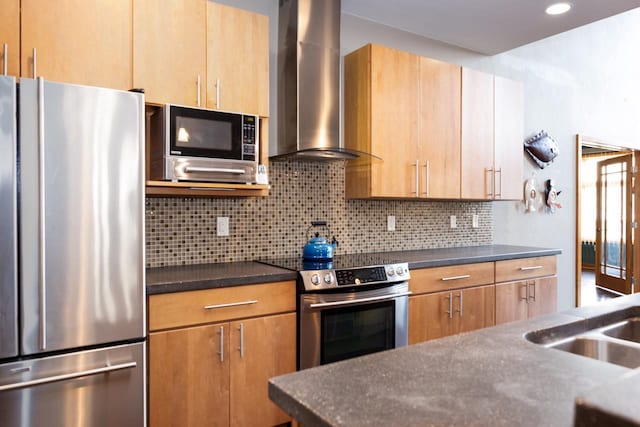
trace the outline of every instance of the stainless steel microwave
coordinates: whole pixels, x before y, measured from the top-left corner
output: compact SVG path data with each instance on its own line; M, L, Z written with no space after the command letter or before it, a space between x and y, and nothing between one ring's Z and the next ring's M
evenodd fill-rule
M255 183L258 164L259 142L259 118L255 115L205 109L199 108L167 104L151 115L149 123L149 175L152 180L192 181L243 183Z

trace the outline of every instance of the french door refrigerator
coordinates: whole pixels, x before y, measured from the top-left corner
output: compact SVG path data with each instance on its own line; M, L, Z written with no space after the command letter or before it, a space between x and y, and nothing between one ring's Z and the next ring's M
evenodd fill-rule
M0 426L142 426L146 424L145 376L144 239L143 209L144 205L144 96L138 93L21 78L18 86L12 77L0 76Z

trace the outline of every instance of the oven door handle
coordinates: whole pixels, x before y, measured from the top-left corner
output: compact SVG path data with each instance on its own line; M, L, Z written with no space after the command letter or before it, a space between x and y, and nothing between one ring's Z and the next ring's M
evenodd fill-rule
M321 308L351 305L359 304L361 303L379 301L393 299L399 297L408 296L413 293L409 290L408 292L404 292L386 295L356 299L344 301L339 301L323 303L319 303L309 304L310 309Z
M183 169L185 173L195 172L196 173L224 173L243 174L246 172L244 169L222 168L207 167L191 166L187 166Z

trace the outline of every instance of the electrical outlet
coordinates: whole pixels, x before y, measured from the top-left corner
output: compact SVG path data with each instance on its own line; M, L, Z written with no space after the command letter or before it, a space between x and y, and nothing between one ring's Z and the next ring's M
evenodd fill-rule
M396 227L396 219L394 215L388 215L387 218L387 231L391 231L389 232L395 231Z
M478 228L479 226L479 215L477 214L473 214L472 217L472 228Z
M457 228L457 219L455 215L451 215L450 218L450 228Z
M229 217L217 217L217 236L222 237L230 236L229 235Z

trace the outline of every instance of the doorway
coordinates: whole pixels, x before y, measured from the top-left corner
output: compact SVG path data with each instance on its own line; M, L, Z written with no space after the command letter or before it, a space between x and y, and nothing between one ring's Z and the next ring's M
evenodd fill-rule
M638 165L638 151L606 143L594 138L577 135L576 214L576 306L590 305L598 302L632 292L637 273L632 266L640 265L632 248L638 233L638 228L634 220L638 206L633 189L634 165Z

